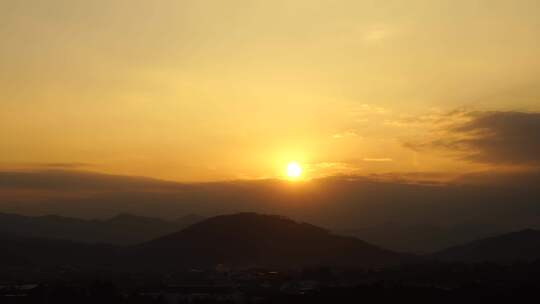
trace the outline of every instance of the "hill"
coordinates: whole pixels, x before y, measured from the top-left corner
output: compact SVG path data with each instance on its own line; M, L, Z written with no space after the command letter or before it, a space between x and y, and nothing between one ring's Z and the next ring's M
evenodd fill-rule
M451 261L476 262L502 262L525 261L530 261L540 259L540 231L531 229L527 229L469 242L463 245L452 247L434 254L432 256L440 260Z
M167 267L171 268L194 267L214 267L219 264L238 267L270 266L287 268L319 265L351 267L374 267L392 265L414 260L413 256L385 250L355 238L333 235L329 231L309 224L296 222L281 216L265 215L253 213L241 213L214 217L195 224L183 230L143 244L135 248L131 255L137 259L143 259L147 267Z
M106 269L114 265L117 257L117 248L110 245L102 244L92 244L80 243L67 240L48 239L40 238L12 237L1 236L0 239L2 246L2 251L0 254L0 265L4 271L7 267L14 267L22 269L43 269L44 267L50 269L61 266L76 269L84 268L96 270L100 268ZM0 275L6 274L1 270Z
M204 218L194 215L188 215L173 221L167 221L155 218L136 216L128 214L120 214L112 218L104 220L88 220L72 218L54 215L38 216L33 217L11 214L0 213L0 236L31 238L39 238L73 240L73 241L93 243L99 242L120 245L130 245L144 242L182 229Z

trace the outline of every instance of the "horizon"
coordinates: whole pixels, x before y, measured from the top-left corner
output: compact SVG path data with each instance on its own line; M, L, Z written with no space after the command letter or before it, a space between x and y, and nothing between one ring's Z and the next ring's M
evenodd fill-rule
M141 304L222 303L300 303L398 302L435 303L515 301L538 295L540 276L540 0L155 0L0 0L0 12L0 298L2 304L80 303Z

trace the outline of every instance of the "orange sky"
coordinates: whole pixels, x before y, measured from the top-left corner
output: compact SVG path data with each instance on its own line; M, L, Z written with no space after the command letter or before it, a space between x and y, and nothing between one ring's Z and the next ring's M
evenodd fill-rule
M432 149L415 149L422 142L468 134L454 134L451 126L473 120L473 111L540 111L540 38L539 6L536 0L500 1L439 1L429 0L395 1L327 0L132 1L9 1L0 2L0 168L79 169L130 175L141 175L183 181L198 181L281 177L288 161L299 161L307 178L339 174L362 174L396 172L459 172L477 170L494 166Z

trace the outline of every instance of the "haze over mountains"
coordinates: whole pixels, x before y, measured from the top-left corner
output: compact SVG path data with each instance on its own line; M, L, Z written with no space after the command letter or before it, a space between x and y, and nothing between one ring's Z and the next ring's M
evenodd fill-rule
M395 303L409 298L419 303L459 303L473 300L482 303L519 301L525 303L537 294L540 275L540 231L526 230L480 240L422 256L388 250L353 237L340 236L313 225L294 221L282 216L251 213L238 213L208 218L183 229L137 245L114 245L76 242L67 240L23 237L19 236L0 235L0 282L0 302L13 303L251 303L337 303L370 302Z
M477 240L464 244L443 250L432 255L434 258L445 261L457 261L473 263L484 262L506 262L504 263L515 262L534 261L540 259L540 231L531 229L517 231L482 239Z
M509 231L539 227L540 202L540 189L536 186L540 180L540 175L536 171L504 174L472 174L456 177L435 174L385 175L365 177L344 176L319 179L297 183L275 180L262 180L185 184L138 177L120 176L74 171L53 171L0 172L0 211L12 213L30 215L56 214L63 216L91 219L99 218L105 219L126 213L172 221L187 214L198 214L206 217L247 211L283 215L320 226L338 233L352 235L383 247L399 251L426 253L485 237ZM158 236L156 232L173 230L153 227L153 220L141 226L148 225L149 237Z
M295 222L282 217L249 213L241 213L232 215L214 217L200 222L180 231L134 246L114 246L103 244L85 244L72 241L22 237L14 235L1 237L3 247L2 260L5 266L14 267L45 267L66 266L79 268L149 270L171 271L200 267L210 270L220 264L234 267L269 267L292 268L312 266L368 267L396 265L418 260L412 255L398 253L383 249L355 238L334 235L323 229L309 224Z
M540 259L540 232L535 230L525 230L478 240L443 250L430 255L420 256L388 250L371 244L357 238L336 235L325 229L305 223L296 222L281 216L250 213L239 213L206 219L174 232L168 232L154 239L134 245L110 245L102 243L83 243L70 240L21 236L20 232L2 230L0 237L3 249L0 258L1 264L8 269L38 269L42 267L74 267L74 269L123 269L151 271L170 271L194 268L212 269L218 265L237 268L260 267L283 268L283 269L322 266L349 268L381 267L404 264L426 263L434 260L454 262L501 262L532 261ZM54 219L64 223L78 220L50 217L46 217L45 220ZM124 215L110 221L114 222L128 216ZM4 220L13 216L2 216ZM130 219L140 220L134 216ZM38 222L45 219L39 217ZM70 226L62 226L68 230Z
M88 220L72 218L54 215L31 217L12 214L6 214L0 213L0 235L41 238L72 240L80 242L99 243L107 243L121 245L137 244L146 241L180 230L190 225L203 219L203 217L195 215L187 215L174 220L168 221L155 218L144 217L127 214L120 214L107 220Z

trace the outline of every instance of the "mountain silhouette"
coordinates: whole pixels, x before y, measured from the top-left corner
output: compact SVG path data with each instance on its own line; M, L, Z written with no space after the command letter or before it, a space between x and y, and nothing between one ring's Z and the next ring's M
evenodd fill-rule
M305 223L300 223L281 216L250 213L240 213L213 217L196 223L182 230L136 245L122 246L103 243L85 243L61 239L28 237L4 233L0 235L2 250L0 254L0 266L33 269L48 267L68 266L73 269L110 269L165 271L193 268L214 268L218 265L243 268L248 267L300 268L314 266L358 267L356 268L389 266L420 260L416 256L389 251L370 244L355 238L335 235L324 229ZM106 221L93 221L100 224L107 223L107 230L114 226L138 228L147 227L159 220L123 214ZM38 223L46 228L51 223L56 223L67 230L83 223L93 222L53 216L38 217ZM7 216L19 224L23 219L36 226L36 218L28 217L18 218ZM55 230L50 228L40 233L49 234ZM8 221L3 221L4 228Z
M5 236L29 238L39 238L73 240L74 241L92 243L109 243L119 245L131 245L140 243L180 230L203 219L204 218L196 215L187 215L172 221L168 221L160 219L147 217L137 216L129 214L120 214L112 218L104 220L87 220L65 217L56 215L36 216L35 217L10 214L0 213L0 236Z
M96 269L113 265L116 259L118 250L114 246L106 244L94 244L82 243L65 240L38 238L16 237L10 237L2 236L0 239L2 246L2 250L0 254L0 266L7 267L39 268L44 267L70 266L77 269L81 268Z
M183 230L137 246L131 253L135 259L142 259L143 263L150 267L180 268L185 267L213 267L219 264L240 267L262 266L281 267L297 267L321 265L330 266L359 267L381 266L392 265L414 260L413 255L401 254L380 248L355 238L333 235L329 231L309 224L296 222L280 216L251 213L240 213L210 218L195 224Z
M436 259L448 261L477 262L501 262L530 261L540 259L540 231L531 229L527 229L469 242L463 245L452 247L436 253L432 255Z

